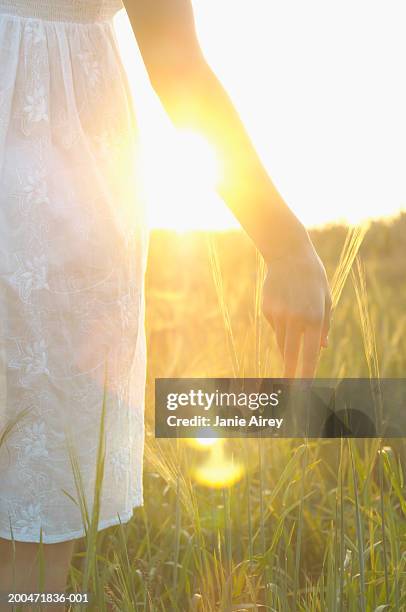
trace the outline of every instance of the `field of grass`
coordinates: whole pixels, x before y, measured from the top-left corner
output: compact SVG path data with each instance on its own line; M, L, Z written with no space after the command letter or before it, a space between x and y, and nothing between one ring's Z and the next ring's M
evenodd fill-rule
M201 233L177 234L159 231L152 233L147 280L147 329L149 361L146 410L145 507L136 509L130 523L95 534L92 529L77 551L71 571L71 586L79 590L88 588L95 593L94 610L202 611L272 610L281 611L406 611L406 493L404 483L405 452L403 439L383 440L230 439L208 446L191 445L187 440L159 440L154 438L153 394L155 377L280 376L281 363L272 334L260 311L260 290L264 269L249 240L237 232L216 235ZM391 224L375 223L366 231L334 227L312 234L333 285L335 312L329 348L323 352L318 371L319 377L403 377L406 371L406 214Z

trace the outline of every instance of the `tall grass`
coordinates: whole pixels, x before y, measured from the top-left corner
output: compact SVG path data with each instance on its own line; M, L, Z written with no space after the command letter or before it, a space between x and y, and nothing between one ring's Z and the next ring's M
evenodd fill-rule
M153 234L147 280L147 327L149 355L146 414L146 440L144 485L145 507L136 509L131 522L97 533L97 508L105 458L101 423L97 478L92 512L86 506L81 493L80 466L71 458L87 536L78 545L70 573L70 588L92 590L94 610L203 612L248 610L362 612L406 609L406 506L403 446L377 440L323 440L231 439L196 448L183 440L156 440L153 436L153 383L155 376L275 376L281 372L281 360L272 335L260 312L263 265L245 238L239 235L209 236ZM330 347L321 357L318 373L321 377L401 375L406 366L406 345L402 307L406 290L397 280L403 273L403 243L395 228L381 227L324 231L313 236L331 277L335 311ZM221 455L221 468L231 473L236 462L244 465L238 481L213 488L194 479L195 467L202 469ZM384 247L391 253L391 258L381 259ZM215 450L222 443L222 455Z

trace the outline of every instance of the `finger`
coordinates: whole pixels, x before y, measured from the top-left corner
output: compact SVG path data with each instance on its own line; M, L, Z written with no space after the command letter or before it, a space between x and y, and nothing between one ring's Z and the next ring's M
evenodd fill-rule
M304 331L303 350L302 378L313 378L315 373L316 368L320 352L321 344L322 324L314 323L307 325Z
M332 318L333 311L332 304L330 296L327 296L325 302L325 311L322 330L321 335L321 346L327 349L328 345L328 336Z
M286 325L286 329L284 351L284 377L294 379L299 355L300 345L303 329L302 323L297 319L290 319Z

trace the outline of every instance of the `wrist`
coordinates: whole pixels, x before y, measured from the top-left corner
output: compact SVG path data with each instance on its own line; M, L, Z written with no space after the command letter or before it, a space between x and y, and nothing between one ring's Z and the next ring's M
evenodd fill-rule
M267 234L266 244L262 244L259 249L267 266L271 265L276 261L294 253L297 251L302 251L311 248L312 244L308 232L304 226L292 213L293 219L286 220L282 223L274 224L271 232Z

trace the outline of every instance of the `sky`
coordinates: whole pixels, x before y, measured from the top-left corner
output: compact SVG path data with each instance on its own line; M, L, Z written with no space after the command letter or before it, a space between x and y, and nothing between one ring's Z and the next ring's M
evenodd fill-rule
M392 215L406 208L406 39L404 32L406 9L403 0L194 0L193 4L199 41L208 62L230 95L269 174L288 204L309 228L331 222L357 223L365 219ZM140 125L146 134L145 172L151 224L183 230L191 228L225 228L237 225L225 205L216 194L214 188L218 166L210 144L197 134L180 134L174 130L148 81L125 10L115 17L120 47L131 85Z

